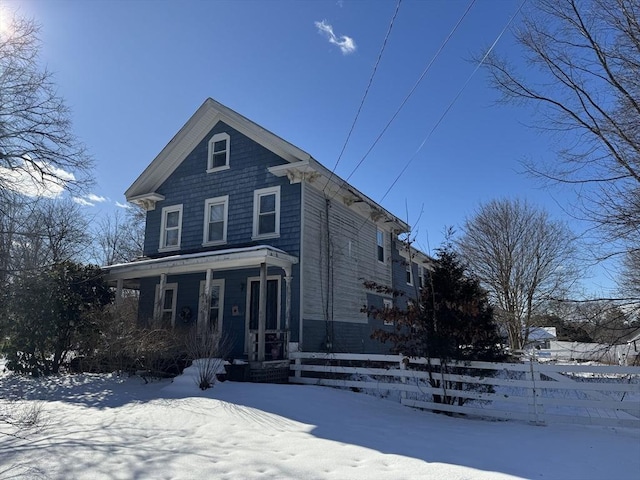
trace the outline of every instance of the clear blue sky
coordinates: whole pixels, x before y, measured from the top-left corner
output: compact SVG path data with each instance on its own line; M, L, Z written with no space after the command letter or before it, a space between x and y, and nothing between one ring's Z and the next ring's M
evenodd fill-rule
M122 1L0 0L2 4L42 23L42 61L54 74L59 91L73 111L74 130L95 160L96 194L108 200L87 208L99 215L125 202L123 193L207 97L212 97L311 154L329 168L333 168L349 131L396 7L396 1L327 0L301 1ZM521 161L554 158L552 140L530 127L534 113L526 107L496 105L499 94L490 88L484 71L478 71L424 147L415 153L477 66L471 59L491 45L520 5L521 0L478 0L387 132L349 180L354 186L415 227L418 247L431 252L442 241L444 226L460 227L481 203L500 197L520 197L549 210L555 219L570 220L562 210L569 207L568 191L546 191L535 181L522 173ZM336 172L345 179L371 146L465 10L471 0L403 0L365 105ZM346 55L315 23L330 25L338 43L343 35L351 38L357 48ZM517 61L520 53L508 31L495 48ZM383 201L382 196L411 157L412 164Z

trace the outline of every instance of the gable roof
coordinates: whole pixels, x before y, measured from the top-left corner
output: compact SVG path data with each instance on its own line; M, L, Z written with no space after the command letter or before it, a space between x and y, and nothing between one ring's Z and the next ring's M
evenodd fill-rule
M125 192L126 200L144 205L148 202L152 204L165 198L156 191L169 177L186 157L205 137L218 122L223 122L274 153L288 162L287 164L269 168L270 172L278 176L311 173L317 177L325 179L335 192L342 192L345 203L350 204L356 201L367 205L368 211L360 213L375 220L382 218L386 222L390 222L398 232L406 232L410 230L408 225L329 170L309 154L231 109L212 99L208 98ZM290 181L296 181L291 176Z
M125 195L128 201L154 193L188 155L217 123L221 121L240 132L289 162L309 160L312 156L231 109L208 97L199 108L142 173L126 191Z

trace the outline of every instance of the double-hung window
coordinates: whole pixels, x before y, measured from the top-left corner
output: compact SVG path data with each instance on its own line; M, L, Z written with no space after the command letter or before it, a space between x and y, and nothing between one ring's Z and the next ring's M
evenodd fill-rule
M226 243L227 231L228 205L228 195L214 198L207 199L205 203L205 215L203 245L209 245L222 244Z
M275 237L279 236L280 218L280 186L254 190L254 205L253 236L254 239Z
M384 252L385 246L384 247L385 242L385 238L383 230L377 229L377 257L378 261L384 263L385 261L385 250Z
M161 231L159 249L162 250L172 250L179 249L181 240L182 212L182 205L175 205L162 208Z
M230 136L226 133L217 133L209 140L208 147L208 156L207 173L223 170L229 168L230 148Z

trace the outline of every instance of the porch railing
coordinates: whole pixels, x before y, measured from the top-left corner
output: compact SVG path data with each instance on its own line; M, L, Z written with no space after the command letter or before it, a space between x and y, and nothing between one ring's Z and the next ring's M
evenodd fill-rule
M258 332L250 332L249 353L248 357L250 361L271 361L287 359L288 355L287 347L289 342L289 332L284 330L265 330L264 342L265 346L265 359L260 359L258 355L259 347L259 337Z

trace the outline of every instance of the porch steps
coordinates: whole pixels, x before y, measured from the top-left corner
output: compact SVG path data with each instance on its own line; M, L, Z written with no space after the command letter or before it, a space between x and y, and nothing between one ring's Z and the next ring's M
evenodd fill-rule
M249 381L255 383L288 383L290 372L290 364L289 360L283 360L279 361L250 362Z

